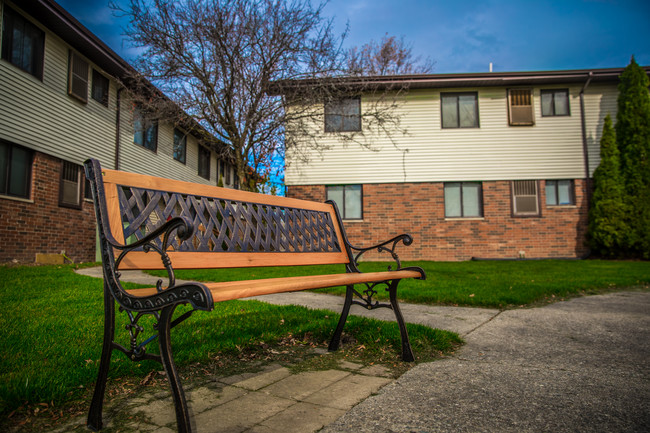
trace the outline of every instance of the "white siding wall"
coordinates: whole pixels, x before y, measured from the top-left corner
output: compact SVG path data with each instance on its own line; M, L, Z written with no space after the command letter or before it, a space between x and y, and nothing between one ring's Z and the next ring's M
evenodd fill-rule
M507 88L471 88L445 89L441 92L479 92L479 128L441 129L441 113L440 90L412 90L398 111L402 117L402 125L408 129L408 135L395 136L394 144L383 135L371 139L373 150L365 149L356 144L344 144L324 134L321 141L332 148L319 155L315 153L307 165L291 159L286 172L286 184L306 184L410 182L531 179L584 178L584 160L579 95L582 85L556 85L541 87L557 89L568 88L570 93L570 117L541 117L540 87L533 89L535 126L508 126ZM602 128L603 108L610 110L612 96L615 104L616 86L593 85L585 94L587 136L590 140L590 163L592 172L598 161L598 145Z
M179 180L212 185L216 185L218 181L217 176L217 160L215 152L211 152L210 171L210 179L206 179L198 175L198 159L199 147L198 140L192 136L187 136L186 151L186 164L181 163L173 158L173 133L174 127L170 124L160 122L158 128L158 144L156 153L134 143L133 110L133 103L127 98L122 98L119 170L145 174Z
M109 107L105 106L91 98L92 69L89 69L89 99L85 104L70 96L67 91L69 47L64 41L35 21L30 20L45 32L45 45L43 82L4 60L0 60L0 138L80 165L89 157L97 158L106 168L114 168L115 164L117 105L118 83L110 75L104 74L109 80ZM198 176L198 143L196 138L191 136L187 140L186 165L173 159L173 127L169 124L159 123L158 152L150 151L133 143L133 104L125 91L121 91L119 112L120 122L119 166L121 170L207 184L217 185L217 158L213 151L211 158L211 174L209 180ZM13 4L9 5L29 20L30 17ZM90 68L102 71L89 61ZM5 4L0 1L0 9Z
M110 81L109 102L108 108L90 98L86 105L67 95L68 46L54 34L40 26L45 32L45 56L43 78L43 82L4 60L0 60L0 138L73 162L81 164L86 157L90 156L89 152L79 149L92 149L92 154L103 162L112 164L115 138L115 114L116 84L114 80Z
M587 89L585 93L585 114L589 160L590 175L592 175L600 162L600 142L602 135L602 131L604 124L604 119L609 113L614 124L616 123L617 105L617 99L618 95L617 86L612 84L605 85L601 84L592 84Z

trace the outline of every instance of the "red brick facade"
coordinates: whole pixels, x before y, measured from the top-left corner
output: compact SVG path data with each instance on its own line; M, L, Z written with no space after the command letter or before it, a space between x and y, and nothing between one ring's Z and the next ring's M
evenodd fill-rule
M0 231L0 263L16 260L20 262L34 262L37 253L59 254L64 249L67 256L76 262L95 260L95 242L96 236L93 203L82 200L82 209L73 209L59 206L59 192L62 160L35 151L32 169L32 189L30 202L0 197L0 214L1 218Z
M366 246L385 240L389 236L408 232L415 238L412 246L399 248L398 253L403 260L463 261L473 258L511 259L519 257L522 251L526 258L574 258L584 256L588 251L585 245L585 236L587 225L587 204L585 194L585 181L578 178L575 182L575 206L546 206L544 181L539 182L539 199L541 214L537 217L516 217L512 216L511 181L483 182L483 218L473 219L455 219L445 218L443 183L363 184L363 221L345 220L344 225L350 241L355 245ZM326 200L326 190L324 184L303 186L287 186L287 196L318 201Z

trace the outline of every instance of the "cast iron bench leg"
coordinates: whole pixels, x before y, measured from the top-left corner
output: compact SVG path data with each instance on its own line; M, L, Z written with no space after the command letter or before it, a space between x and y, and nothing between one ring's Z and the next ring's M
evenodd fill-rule
M393 280L390 285L389 290L390 303L396 317L400 331L402 347L402 359L406 362L413 362L415 359L410 345L409 338L403 317L399 307L396 295L398 285L401 280Z
M187 404L183 389L177 373L173 359L170 333L173 313L177 305L162 308L158 325L159 344L162 363L171 387L174 403L177 421L178 433L188 433L192 431L190 421Z
M93 396L86 425L91 429L97 431L102 428L102 409L111 357L113 346L115 323L115 306L113 298L108 288L104 282L104 305L105 309L103 345L98 374Z
M353 296L353 286L350 285L346 287L346 293L344 305L340 317L339 321L331 340L328 349L328 351L332 352L337 350L339 346L342 333L345 324L349 313L352 302Z

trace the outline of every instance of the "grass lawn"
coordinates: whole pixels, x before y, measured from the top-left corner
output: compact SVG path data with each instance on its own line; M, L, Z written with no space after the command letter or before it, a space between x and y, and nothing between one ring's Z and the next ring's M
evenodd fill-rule
M44 407L56 414L62 405L78 399L80 412L87 410L98 367L103 326L102 280L75 274L72 266L34 266L14 267L0 266L0 330L0 426L17 410L32 416ZM251 360L282 360L281 354L285 352L288 362L292 361L291 346L314 346L323 347L337 323L338 313L292 306L274 306L255 301L231 301L217 304L211 313L197 312L172 332L175 357L182 374L189 374L196 362L223 375L223 368L242 365ZM359 354L361 362L386 362L398 365L401 347L397 324L350 316L345 329L349 341L343 352ZM415 356L421 361L431 360L452 349L462 342L456 334L416 325L408 325ZM150 372L162 369L160 364L150 361L134 364L120 353L115 353L109 386L118 382L136 384ZM118 314L117 334L122 344L128 346L124 325L123 314ZM153 333L151 321L145 324L145 338ZM158 351L155 341L149 351ZM128 289L138 286L126 284Z
M403 266L421 266L427 274L427 281L405 280L400 283L397 296L401 301L425 304L457 305L502 308L544 303L569 297L615 289L650 285L650 261L620 261L586 260L565 261L555 260L529 261L479 261L457 262L408 262ZM181 270L176 272L177 278L202 281L223 281L286 276L287 269L280 267L266 268L210 270ZM341 264L328 266L313 266L291 269L292 275L302 275L345 272ZM387 269L388 264L367 262L362 265L362 271L379 271ZM322 289L324 293L344 294L345 288ZM163 276L162 272L151 272Z

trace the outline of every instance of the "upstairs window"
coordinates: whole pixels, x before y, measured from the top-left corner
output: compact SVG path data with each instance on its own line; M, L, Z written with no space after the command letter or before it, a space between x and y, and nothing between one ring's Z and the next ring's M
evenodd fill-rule
M524 181L512 181L512 192L513 214L516 216L539 216L539 205L537 181L526 180Z
M217 177L217 183L221 182L222 186L225 185L225 163L223 160L219 160L217 170L218 170Z
M61 175L59 197L59 205L64 207L81 208L82 192L82 167L76 164L65 161L63 161L61 169Z
M107 107L108 107L109 80L109 79L93 68L92 83L92 98L96 101Z
M542 116L570 116L569 103L569 99L568 97L569 93L567 89L558 89L554 90L541 90Z
M330 102L325 105L325 132L346 132L361 131L361 113L360 98L350 98Z
M231 166L228 164L226 164L225 167L225 184L230 185L231 183Z
M44 52L44 46L45 36L44 32L22 16L13 10L5 3L4 8L2 32L2 50L1 57L22 70L42 80L43 76Z
M331 200L335 202L343 219L362 219L362 185L338 185L336 186L328 186L326 189L327 200Z
M531 89L511 89L508 91L509 113L509 121L511 126L527 126L534 125L534 117L532 91Z
M199 145L198 164L198 175L206 179L210 180L210 165L211 153L209 149Z
M0 194L10 196L28 199L30 198L31 186L32 164L33 155L31 151L23 147L0 141Z
M173 158L178 161L184 164L186 163L186 146L187 138L186 134L175 127L174 131L173 142Z
M89 66L88 62L79 55L73 51L70 51L69 56L68 94L87 104L88 98Z
M142 109L136 107L134 111L134 143L145 148L155 152L157 151L158 129L157 121L152 120L147 116L145 114Z
M442 128L479 128L478 101L478 96L476 92L467 92L465 93L441 93L441 100L442 122Z
M546 204L549 206L554 206L571 205L575 204L574 191L574 185L572 180L547 180L545 189L546 195Z
M453 182L444 184L445 217L450 218L474 218L483 216L482 201L482 184L479 182Z

